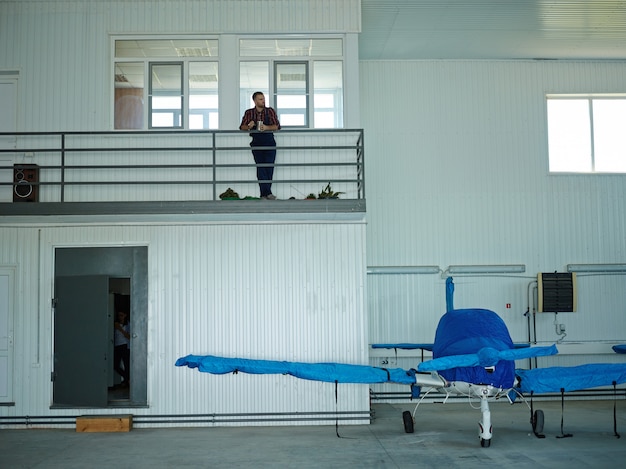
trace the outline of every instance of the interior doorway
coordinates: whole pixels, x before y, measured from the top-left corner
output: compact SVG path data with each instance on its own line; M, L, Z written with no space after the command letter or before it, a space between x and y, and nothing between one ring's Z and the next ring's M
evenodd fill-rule
M53 407L88 407L143 406L147 400L146 370L147 340L147 247L80 247L76 248L56 248L55 253L53 400ZM121 386L121 377L115 370L115 343L114 324L118 311L126 312L128 320L130 367L128 371L132 379L130 386Z
M109 305L108 316L109 344L108 355L112 360L107 361L108 393L108 405L122 405L129 401L130 391L130 375L131 371L130 364L132 360L130 345L130 340L132 332L130 328L131 316L131 301L130 278L109 278Z

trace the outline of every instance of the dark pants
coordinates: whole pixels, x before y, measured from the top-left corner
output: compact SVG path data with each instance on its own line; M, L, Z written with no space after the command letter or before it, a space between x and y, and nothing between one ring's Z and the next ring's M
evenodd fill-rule
M130 379L129 372L130 374L130 351L129 347L125 344L117 346L114 347L114 368L117 373L123 378L123 383L128 383ZM121 364L124 364L122 369Z
M254 160L257 165L273 165L271 166L257 166L257 178L259 181L260 194L262 198L272 194L271 188L274 170L273 164L275 163L276 155L276 149L264 150L259 149L260 147L267 146L277 146L272 134L268 133L265 134L261 133L255 135L251 144Z

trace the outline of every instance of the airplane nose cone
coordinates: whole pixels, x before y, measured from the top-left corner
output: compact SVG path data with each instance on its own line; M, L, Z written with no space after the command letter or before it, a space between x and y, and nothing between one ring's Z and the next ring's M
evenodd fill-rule
M485 347L478 351L479 366L484 367L491 367L496 365L499 360L499 351L493 348Z

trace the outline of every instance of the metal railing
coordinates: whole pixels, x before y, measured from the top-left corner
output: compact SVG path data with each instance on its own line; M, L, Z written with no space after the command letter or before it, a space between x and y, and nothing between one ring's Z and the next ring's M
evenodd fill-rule
M229 187L243 199L258 197L258 183L255 164L249 147L250 135L240 131L168 131L37 132L0 133L0 188L3 198L0 202L19 201L23 198L39 202L112 202L217 200ZM328 184L340 198L365 199L363 129L330 129L326 130L284 130L275 133L277 149L277 157L274 165L273 191L280 198L304 199L311 194L317 197ZM7 188L11 188L12 196L8 196Z

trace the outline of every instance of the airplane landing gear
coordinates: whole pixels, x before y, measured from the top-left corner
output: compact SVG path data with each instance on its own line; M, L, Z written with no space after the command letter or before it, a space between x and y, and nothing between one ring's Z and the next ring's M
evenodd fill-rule
M533 432L537 438L545 438L545 435L542 434L544 425L544 414L542 410L537 410L532 413L531 422Z
M413 433L414 431L414 424L412 415L410 411L404 411L402 415L403 419L404 427L406 433Z
M490 416L489 404L486 398L481 399L481 404L482 420L479 424L479 435L480 439L481 447L489 447L491 441L492 435L491 414Z

